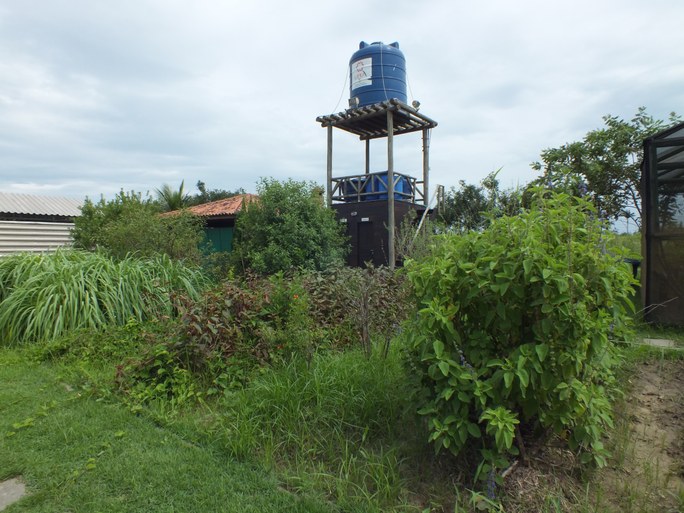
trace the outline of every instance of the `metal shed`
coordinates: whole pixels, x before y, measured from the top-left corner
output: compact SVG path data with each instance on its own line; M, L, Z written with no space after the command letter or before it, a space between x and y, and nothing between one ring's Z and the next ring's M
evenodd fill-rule
M643 244L642 291L645 310L645 319L650 322L674 325L684 325L684 122L644 140L644 160L642 168L643 229Z
M82 202L73 198L6 193L0 193L0 256L24 252L38 253L53 251L60 247L72 245L71 232L73 226L73 219L80 215L80 207Z

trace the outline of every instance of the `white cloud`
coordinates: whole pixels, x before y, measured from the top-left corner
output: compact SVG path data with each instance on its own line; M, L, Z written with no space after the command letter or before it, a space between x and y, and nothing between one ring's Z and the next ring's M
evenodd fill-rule
M201 178L209 187L253 189L259 176L324 181L326 135L314 119L335 110L345 78L347 62L361 40L399 41L406 56L411 93L422 102L422 110L440 123L432 135L432 182L455 186L460 178L474 183L500 166L503 185L523 184L534 176L529 166L542 149L572 140L601 125L601 117L609 113L628 118L643 104L658 118L683 109L684 49L678 41L684 6L661 0L646 5L635 0L559 4L541 1L466 3L444 0L424 2L395 1L392 5L376 1L336 3L309 0L286 4L274 0L255 2L204 0L190 4L179 0L129 0L113 3L78 0L7 0L0 10L0 186L10 190L51 188L75 195L96 196L122 189L153 190L164 182L193 184ZM343 175L362 171L364 145L348 134L335 134L335 170ZM421 162L419 137L403 136L397 140L397 168L418 176ZM373 167L385 167L382 142L373 143ZM338 109L346 107L346 90Z

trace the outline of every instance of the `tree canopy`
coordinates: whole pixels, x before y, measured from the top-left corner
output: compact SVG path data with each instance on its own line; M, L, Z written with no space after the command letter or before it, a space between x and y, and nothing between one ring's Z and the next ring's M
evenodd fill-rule
M188 201L187 206L193 206L224 199L241 194L245 194L245 190L243 188L239 188L233 191L216 188L214 189L207 189L205 182L198 180L196 186L199 192L190 196Z
M183 179L178 190L174 190L169 184L163 184L161 188L156 190L157 200L164 212L179 210L187 206L191 196L184 191L184 181Z
M459 180L459 188L451 187L446 193L440 219L449 231L460 233L472 231L479 231L487 227L492 219L504 215L514 215L520 212L521 206L521 195L518 190L511 189L501 190L497 177L499 170L491 173L481 181L479 185L468 184L463 180Z
M633 219L639 226L642 212L640 188L641 172L640 168L643 157L643 140L681 121L679 116L673 112L666 121L657 119L647 113L645 107L640 107L632 119L627 121L616 116L607 115L603 117L604 127L588 132L582 140L564 144L557 148L549 148L541 151L541 161L533 162L532 167L543 174L535 183L547 186L577 195L587 195L602 216L611 220L622 218Z
M310 182L289 180L281 182L273 179L264 178L257 185L258 200L248 203L237 217L234 250L235 263L239 268L252 270L258 273L267 274L297 268L321 270L337 262L341 262L346 250L342 227L335 219L333 211L324 206L319 187Z
M122 190L112 200L108 201L102 198L96 203L87 198L81 208L81 216L74 219L74 229L72 233L75 247L89 250L104 249L117 258L123 258L129 253L136 253L142 256L150 256L161 253L166 254L173 258L182 258L195 263L199 262L201 254L199 246L203 239L202 218L185 213L170 217L160 217L160 205L151 198L135 192L126 192Z

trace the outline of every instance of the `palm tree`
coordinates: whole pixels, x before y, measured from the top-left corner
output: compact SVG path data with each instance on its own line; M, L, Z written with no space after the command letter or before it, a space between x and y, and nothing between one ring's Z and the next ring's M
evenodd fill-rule
M170 211L182 209L187 205L190 199L190 195L184 192L184 181L183 179L178 190L174 190L169 184L164 183L160 189L156 189L157 200L164 211Z

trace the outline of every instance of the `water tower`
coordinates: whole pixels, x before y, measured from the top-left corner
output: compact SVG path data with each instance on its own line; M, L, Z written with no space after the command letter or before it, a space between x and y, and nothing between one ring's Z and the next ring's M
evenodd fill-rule
M366 262L393 267L398 263L395 250L395 233L403 218L413 212L420 218L427 213L431 200L429 188L429 145L431 129L437 126L436 122L418 111L419 103L415 101L408 105L406 91L406 71L405 58L397 43L390 44L361 42L358 51L353 54L349 64L350 97L349 108L342 112L321 116L316 119L327 131L327 205L336 211L337 219L346 226L351 245L348 265L363 266ZM361 141L365 141L365 169L363 173L333 178L333 131L334 127L358 136ZM419 177L395 170L394 161L394 136L422 131L422 172ZM375 139L386 139L387 161L386 169L370 172L370 142Z

